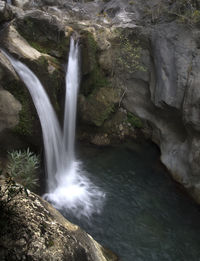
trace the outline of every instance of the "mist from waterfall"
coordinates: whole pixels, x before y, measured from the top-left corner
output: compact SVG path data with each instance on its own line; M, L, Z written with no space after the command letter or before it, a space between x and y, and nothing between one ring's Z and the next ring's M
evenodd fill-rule
M3 52L5 56L9 59L16 71L27 87L31 95L39 117L42 129L45 153L45 159L47 174L47 192L44 196L45 199L49 201L58 209L74 215L78 218L84 216L89 218L95 213L100 213L104 202L105 194L88 179L87 174L83 169L81 162L76 160L74 150L75 136L76 116L77 98L80 80L79 71L79 46L71 36L70 49L66 77L66 89L65 108L63 130L62 132L54 110L46 93L42 85L39 80L29 68L20 62Z

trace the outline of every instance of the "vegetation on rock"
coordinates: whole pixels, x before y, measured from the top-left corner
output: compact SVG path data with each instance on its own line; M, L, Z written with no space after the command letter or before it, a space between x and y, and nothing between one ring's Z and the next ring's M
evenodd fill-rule
M82 102L84 103L82 107L83 107L81 116L85 122L87 122L90 124L97 126L101 126L105 120L109 118L111 114L115 111L115 106L117 103L119 99L119 94L118 90L113 88L104 87L96 90L86 98L87 99Z
M36 49L40 52L44 53L60 58L65 58L66 55L69 48L69 35L65 31L64 27L59 24L56 18L41 11L33 11L23 17L16 20L16 25L17 29L22 36L27 40L32 47Z
M170 16L168 15L177 17L179 22L190 25L194 25L200 22L200 1L198 0L173 0L166 2L162 1L157 3L158 4L153 5L149 8L145 8L145 13L146 15L151 17L151 23L155 23L161 20L165 17Z
M120 38L119 49L119 54L117 57L117 66L122 69L128 71L126 72L132 73L136 71L145 71L145 67L142 65L141 58L142 52L142 48L140 44L139 40L135 40L131 42L131 40L127 37L123 35L120 35L119 40Z
M85 31L83 32L82 41L82 62L83 76L83 80L81 86L81 90L84 95L87 96L92 93L93 90L97 89L102 87L109 86L109 82L108 80L103 73L97 61L98 51L98 47L96 42L92 34L93 33L87 32L89 31Z
M174 10L175 8L174 14L177 15L178 18L180 22L187 23L191 25L195 24L200 22L200 1L198 0L174 0Z
M37 179L38 174L37 174L40 163L40 159L39 156L30 151L29 148L25 151L21 151L21 150L17 151L13 151L8 153L8 158L7 173L12 177L13 177L16 182L24 186L24 187L28 189L33 190L38 186L38 177Z
M127 119L128 123L132 124L130 125L136 128L142 128L143 126L143 124L140 118L136 116L130 112L128 112L127 115Z
M21 135L28 136L32 134L33 125L34 117L32 113L31 112L30 101L28 92L24 86L20 83L22 82L17 81L13 80L15 81L12 81L8 84L7 85L5 89L11 92L17 100L19 100L22 106L22 108L20 112L19 113L19 122L15 128L14 127L14 132Z

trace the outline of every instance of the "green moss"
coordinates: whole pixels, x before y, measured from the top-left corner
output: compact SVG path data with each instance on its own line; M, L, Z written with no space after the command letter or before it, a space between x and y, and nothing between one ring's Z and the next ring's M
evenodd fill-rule
M70 40L70 37L65 35L65 32L56 25L53 20L51 21L45 20L40 20L40 18L28 17L26 17L22 19L18 19L16 23L17 29L22 36L26 39L31 46L37 50L42 53L48 54L53 56L61 58L65 58L67 54L67 50L69 49Z
M48 65L48 61L45 56L40 56L38 60L37 61L38 64L44 66L45 69Z
M118 103L119 95L117 90L112 88L104 87L97 90L96 90L91 94L89 96L86 100L85 115L85 120L89 122L98 127L102 125L104 121L108 119L110 116L115 110L115 105Z
M138 128L143 128L143 124L140 118L139 118L133 114L129 112L127 114L127 119L128 123L130 123L133 127Z
M101 113L97 113L97 114L93 116L95 116L94 121L95 125L99 127L100 126L104 123L103 122L109 118L110 114L114 112L115 111L115 107L114 104L108 106L104 109L106 110L101 111Z
M29 105L27 100L21 100L22 108L22 109L19 114L19 121L18 125L14 128L14 131L19 134L22 135L28 136L32 134L33 123L33 119L34 119L31 115Z
M120 39L119 44L119 49L118 47L119 52L117 56L117 58L116 62L119 69L120 70L125 70L130 73L132 73L138 71L146 71L146 69L143 65L141 60L142 54L142 48L139 40L136 40L132 41L126 36L122 34L119 38Z
M109 86L110 84L107 78L102 71L97 61L98 61L98 54L99 50L96 42L93 36L90 32L85 32L84 35L83 59L82 65L83 73L84 77L83 78L81 87L82 93L86 96L88 96L94 90L102 87Z
M52 41L41 43L40 44L39 40L34 41L32 40L28 40L29 44L35 49L42 53L52 55L52 56L63 57L63 58L67 57L67 51L69 48L69 38L66 38L61 41L59 41L56 43L52 42Z
M52 50L46 46L45 47L38 43L39 42L33 41L29 41L29 44L35 49L42 53L48 53Z
M19 122L17 125L13 130L18 134L27 136L32 134L33 124L34 117L32 116L30 106L30 97L28 91L23 87L21 83L17 81L12 81L7 85L5 89L12 93L15 98L21 102L22 108L20 112L19 113Z

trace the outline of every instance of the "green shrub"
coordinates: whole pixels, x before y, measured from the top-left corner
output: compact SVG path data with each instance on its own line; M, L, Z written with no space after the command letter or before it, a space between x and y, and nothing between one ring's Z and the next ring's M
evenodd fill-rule
M7 173L12 177L13 177L16 182L22 185L26 188L32 190L33 190L38 186L38 182L37 173L39 167L40 161L39 156L30 151L29 148L25 151L21 151L21 150L17 151L13 151L8 153L8 158Z

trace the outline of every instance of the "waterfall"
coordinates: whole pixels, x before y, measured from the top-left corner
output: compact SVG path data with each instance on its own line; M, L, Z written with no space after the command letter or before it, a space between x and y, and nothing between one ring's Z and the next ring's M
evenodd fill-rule
M79 81L80 77L79 72L79 54L78 41L76 44L73 38L71 38L70 45L70 51L68 60L68 64L66 76L66 91L65 104L64 125L64 141L63 141L66 146L66 149L68 157L68 163L69 165L73 162L74 158L74 147L75 135L76 117L77 97L79 86Z
M84 216L89 218L92 214L100 212L104 201L105 195L100 189L93 184L87 176L87 173L83 170L81 162L76 160L74 150L76 115L77 98L79 83L79 48L77 43L71 37L70 48L66 78L66 92L63 130L62 132L55 113L55 112L43 87L39 80L29 68L9 55L2 51L4 54L10 61L16 71L29 90L38 114L42 128L45 153L45 159L47 174L47 186L48 190L44 197L45 199L49 201L58 209L67 213L71 213L78 218Z
M55 113L48 97L42 85L39 80L28 67L13 58L9 55L3 52L5 56L9 59L14 68L27 87L30 93L32 98L39 117L42 129L43 138L45 153L45 158L48 177L48 191L54 190L57 185L55 173L59 173L60 169L64 165L59 155L62 150L62 133Z

